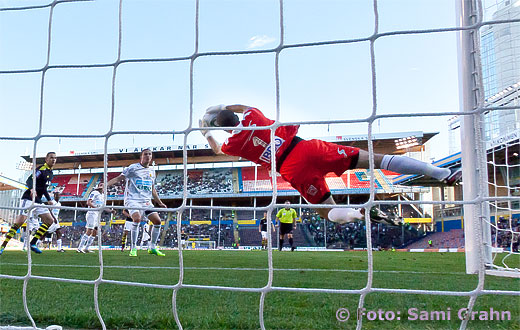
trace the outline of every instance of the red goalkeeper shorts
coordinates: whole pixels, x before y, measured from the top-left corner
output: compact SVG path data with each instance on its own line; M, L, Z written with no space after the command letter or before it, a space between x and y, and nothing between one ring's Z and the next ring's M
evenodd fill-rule
M320 204L330 196L330 190L325 181L325 175L333 171L337 176L341 176L345 171L356 166L359 153L358 148L339 145L332 143L314 139L312 140L304 140L298 143L285 159L282 164L279 172L284 179L290 183L292 187L299 191L302 196L310 203L315 204Z

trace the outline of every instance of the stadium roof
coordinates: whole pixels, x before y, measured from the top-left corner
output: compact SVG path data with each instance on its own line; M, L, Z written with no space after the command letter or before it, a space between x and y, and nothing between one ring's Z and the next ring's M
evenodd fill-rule
M0 191L4 191L18 189L26 189L28 188L24 184L14 180L8 178L4 176L0 175Z
M490 181L495 170L491 164L518 164L518 152L520 145L520 131L516 131L487 142L486 145L488 157L488 170ZM393 184L421 186L443 186L444 184L435 179L419 175L401 175L394 178ZM450 168L462 166L461 159L461 152L459 152L434 162L431 164L441 167Z
M425 133L421 131L409 131L411 132L379 133L372 134L373 146L376 153L400 154L410 151L420 151L423 145L439 132ZM82 169L89 168L99 168L103 167L104 155L104 150L100 149L101 150L57 152L58 160L54 168L57 169L71 169L78 168L80 164ZM243 161L238 157L231 157L224 155L215 155L208 144L187 144L188 163L207 163L230 162ZM109 167L123 167L138 161L140 156L140 151L146 147L123 147L107 150L107 154L109 163ZM183 145L170 145L168 146L162 146L150 147L154 153L154 160L156 165L165 165L182 164L183 158ZM345 135L322 137L318 139L326 141L360 148L366 150L368 147L368 136L364 134L362 135ZM395 140L411 137L417 138L418 145L413 146L407 149L397 149ZM36 157L36 164L42 164L45 159L45 155L43 154ZM26 162L32 162L32 155L22 156Z

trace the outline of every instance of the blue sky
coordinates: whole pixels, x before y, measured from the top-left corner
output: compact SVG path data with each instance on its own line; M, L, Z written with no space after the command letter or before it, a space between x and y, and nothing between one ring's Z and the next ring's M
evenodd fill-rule
M281 121L356 119L368 117L372 110L372 97L369 42L284 49L280 54L280 117ZM458 111L458 90L456 33L380 37L376 42L377 105L379 114ZM125 63L118 66L116 78L114 130L168 131L186 129L189 122L189 60L172 62ZM47 71L44 84L42 134L104 134L110 129L112 67L88 69L52 69ZM265 54L198 57L194 63L194 122L198 121L207 107L217 104L245 104L258 107L269 117L275 117L275 54ZM191 56L195 49L195 2L190 0L168 1L130 1L123 2L121 59L146 59ZM117 59L118 33L118 0L63 3L56 5L52 19L52 37L49 65L113 63ZM199 52L269 49L280 43L279 2L272 0L200 0ZM290 44L366 37L372 34L374 27L373 2L362 0L289 0L284 2L284 44ZM0 12L0 71L41 69L46 63L49 8ZM19 74L0 74L0 116L4 119L0 136L29 137L36 135L39 127L40 84L42 72ZM454 0L379 0L379 32L399 30L453 27L456 21ZM434 118L385 119L375 123L374 132L425 131L442 133L432 141L432 156L438 159L447 155L447 120L449 116ZM3 156L0 160L0 172L16 179L20 173L14 168L22 155L32 151L32 142L0 140ZM44 138L37 143L38 156L50 150L87 150L103 148L103 139ZM334 135L361 134L368 132L366 124L302 125L300 135L307 138ZM109 138L109 148L172 144L172 135L116 136ZM0 8L44 4L48 1L0 0ZM203 143L204 139L197 131L188 136L189 143ZM181 144L182 137L177 135L174 144Z

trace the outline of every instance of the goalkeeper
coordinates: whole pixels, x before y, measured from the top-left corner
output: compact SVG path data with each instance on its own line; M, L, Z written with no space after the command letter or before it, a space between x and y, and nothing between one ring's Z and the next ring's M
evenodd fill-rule
M311 140L305 140L297 136L299 125L279 126L275 132L275 144L276 171L311 204L336 204L326 183L325 176L328 172L333 172L338 176L342 175L346 170L358 168L369 169L369 153L358 148L340 145L315 139ZM214 138L209 130L200 130L215 153L241 157L263 166L269 170L271 169L271 133L269 129L253 130L241 130L241 127L256 127L273 125L274 121L265 117L261 111L252 107L241 105L221 105L208 108L203 118L199 123L200 128L215 126L220 127L236 127L226 132L232 134L222 145ZM437 167L427 163L404 156L374 154L375 168L383 169L403 174L413 174L430 176L449 185L455 184L461 177L461 169L450 169ZM364 219L364 209L340 208L316 208L318 215L340 224ZM371 219L377 222L385 222L391 224L398 224L396 219L392 219L377 208L373 208L370 212ZM244 114L241 121L236 114Z

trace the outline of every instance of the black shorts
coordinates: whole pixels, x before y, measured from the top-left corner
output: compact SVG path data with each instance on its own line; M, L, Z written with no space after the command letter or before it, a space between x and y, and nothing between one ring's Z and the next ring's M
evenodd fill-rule
M281 223L280 228L280 234L283 235L287 234L291 234L293 229L293 223Z

